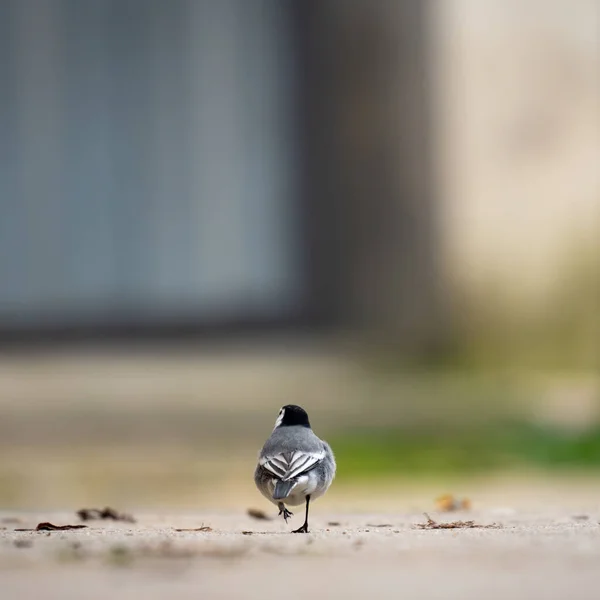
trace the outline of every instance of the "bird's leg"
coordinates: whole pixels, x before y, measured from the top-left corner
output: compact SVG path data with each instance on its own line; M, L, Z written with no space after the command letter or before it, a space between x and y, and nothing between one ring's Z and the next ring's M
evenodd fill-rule
M283 517L286 523L288 519L292 516L293 516L293 513L286 508L282 502L278 502L279 512L278 516L284 515L283 516Z
M307 533L309 532L308 527L308 517L309 509L310 495L307 495L306 500L306 508L305 519L304 523L301 527L296 530L291 531L294 533Z

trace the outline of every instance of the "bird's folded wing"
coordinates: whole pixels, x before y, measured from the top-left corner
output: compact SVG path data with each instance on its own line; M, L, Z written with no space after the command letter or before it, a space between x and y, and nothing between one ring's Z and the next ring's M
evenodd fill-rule
M317 452L310 452L296 451L288 453L282 453L275 455L262 457L260 461L260 465L272 473L278 478L285 481L295 478L309 471L325 458L325 450Z

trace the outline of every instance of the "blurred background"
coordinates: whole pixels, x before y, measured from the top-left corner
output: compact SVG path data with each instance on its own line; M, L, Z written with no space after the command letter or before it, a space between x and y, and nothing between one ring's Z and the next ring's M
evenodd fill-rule
M456 491L471 494L548 493L578 485L596 491L600 454L600 4L597 0L218 0L0 0L0 507L57 508L103 505L182 508L267 506L253 486L255 459L282 405L295 402L308 409L315 431L331 443L338 456L338 481L324 502L333 508L373 505L404 509L415 495Z

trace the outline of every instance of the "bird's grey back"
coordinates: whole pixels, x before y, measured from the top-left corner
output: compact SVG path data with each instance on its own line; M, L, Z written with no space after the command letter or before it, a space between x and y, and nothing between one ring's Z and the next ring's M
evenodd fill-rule
M336 473L336 461L330 446L324 441L318 438L311 429L301 426L285 426L274 430L272 434L263 447L260 454L262 458L272 457L284 454L292 454L297 451L309 453L320 453L324 451L324 458L313 466L309 471L309 478L315 485L314 491L310 493L312 497L317 497L326 492ZM260 461L255 470L254 479L258 488L264 496L275 503L280 500L273 497L273 473L262 466Z
M265 443L262 450L261 455L266 456L288 452L293 452L298 450L306 452L318 452L323 450L324 444L314 433L311 429L301 426L286 426L275 429L270 437Z

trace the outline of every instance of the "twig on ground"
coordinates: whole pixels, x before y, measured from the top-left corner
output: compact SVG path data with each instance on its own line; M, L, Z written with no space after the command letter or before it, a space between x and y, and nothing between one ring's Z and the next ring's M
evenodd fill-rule
M496 523L484 525L477 524L473 521L458 521L443 523L439 523L435 521L426 513L424 514L428 522L416 524L415 527L419 529L429 530L450 529L472 529L476 528L487 529L499 529L503 527Z

